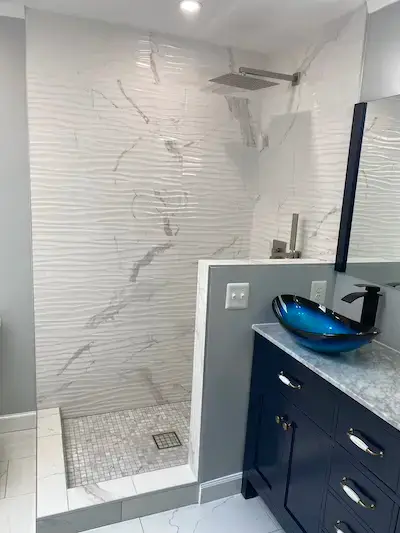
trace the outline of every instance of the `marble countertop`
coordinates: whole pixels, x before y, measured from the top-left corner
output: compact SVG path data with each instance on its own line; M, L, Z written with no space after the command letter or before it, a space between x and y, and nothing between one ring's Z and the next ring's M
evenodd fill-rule
M342 354L334 357L317 353L302 347L295 342L290 334L279 323L252 325L253 330L258 333L337 388L361 404L395 428L400 430L400 352L386 346L376 341L355 351Z

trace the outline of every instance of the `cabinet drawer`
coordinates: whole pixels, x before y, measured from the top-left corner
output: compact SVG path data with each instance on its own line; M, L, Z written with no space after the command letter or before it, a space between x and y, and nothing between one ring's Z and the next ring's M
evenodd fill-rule
M359 461L392 489L396 492L400 468L400 460L398 452L400 445L400 439L391 433L387 424L372 413L348 397L343 397L340 402L338 421L336 432L336 440Z
M362 521L378 533L389 531L394 505L393 501L384 493L351 463L348 454L337 445L334 450L331 469L329 485L349 507L359 516Z
M268 342L268 350L272 359L270 367L271 374L269 378L272 382L273 387L287 398L291 402L297 406L313 420L318 425L328 433L332 435L337 401L337 396L332 390L327 382L318 376L287 354Z
M363 527L360 523L345 507L338 499L328 492L324 520L324 526L327 533L368 533L368 530Z

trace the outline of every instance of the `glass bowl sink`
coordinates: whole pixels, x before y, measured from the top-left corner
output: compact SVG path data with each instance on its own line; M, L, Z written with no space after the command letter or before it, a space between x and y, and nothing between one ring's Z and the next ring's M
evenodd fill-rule
M336 353L354 350L372 341L381 332L376 328L367 328L361 324L337 313L319 304L295 295L280 295L273 300L272 307L275 314L282 326L293 335L297 342L312 350L323 353Z

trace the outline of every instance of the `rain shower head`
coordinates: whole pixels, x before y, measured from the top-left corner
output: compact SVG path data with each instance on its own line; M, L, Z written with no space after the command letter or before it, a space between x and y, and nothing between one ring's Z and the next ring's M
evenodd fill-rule
M291 82L294 87L300 83L300 73L298 72L292 75L288 75L274 72L244 67L240 67L239 73L230 73L208 80L215 83L246 90L258 90L268 88L279 84L278 83L264 79L269 78L287 81Z
M219 84L240 89L253 91L268 88L279 84L263 79L236 73L228 73L210 80L209 81Z

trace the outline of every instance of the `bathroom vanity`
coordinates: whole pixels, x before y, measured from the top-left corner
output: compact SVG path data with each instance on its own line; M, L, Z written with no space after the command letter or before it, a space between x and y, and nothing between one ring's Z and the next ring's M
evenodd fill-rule
M400 533L400 482L400 353L376 342L357 351L337 356L322 355L299 346L279 324L255 325L255 340L243 475L242 493L246 499L259 495L267 504L287 533Z

